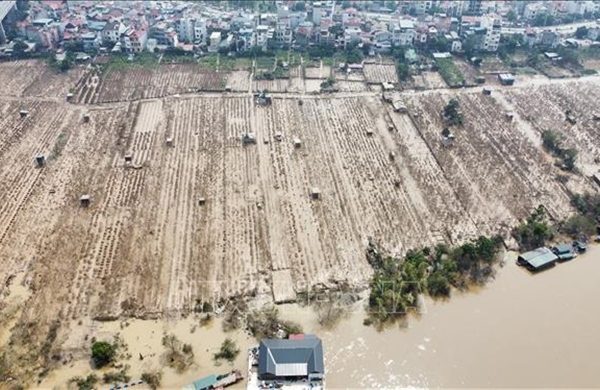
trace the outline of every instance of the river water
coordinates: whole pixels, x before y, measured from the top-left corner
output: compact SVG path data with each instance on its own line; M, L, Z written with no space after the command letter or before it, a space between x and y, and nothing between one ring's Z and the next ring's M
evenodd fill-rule
M454 295L450 301L443 303L425 302L425 313L419 318L411 318L405 329L395 328L379 332L362 324L364 314L359 310L337 326L334 331L321 333L326 351L327 388L424 387L464 388L535 387L541 388L576 387L600 388L600 281L600 247L594 247L586 254L534 276L514 264L514 255L510 256L494 282L479 291Z
M281 316L301 323L305 331L315 333L322 338L325 352L327 388L433 388L494 388L535 387L539 388L574 387L600 388L600 303L600 247L592 247L587 254L538 274L532 275L514 264L515 255L510 255L494 281L478 291L461 294L455 293L448 302L425 301L424 312L419 318L411 317L404 327L397 326L380 332L363 324L365 313L361 304L331 331L322 330L312 308L289 305L280 307ZM95 324L93 335L101 340L119 332L129 346L131 375L138 378L141 372L164 366L160 359L163 349L161 339L164 332L175 333L182 341L193 345L197 363L183 375L164 368L163 388L181 388L185 384L209 374L225 372L234 367L246 372L246 355L242 352L234 364L214 365L211 357L225 337L233 337L242 351L256 342L240 331L224 335L218 320L209 327L198 327L194 318L174 322L133 320L122 330L117 323ZM65 387L68 379L76 375L84 376L91 371L88 359L82 359L51 373L39 386L44 388ZM90 330L73 329L75 343L85 345L82 335ZM235 387L246 388L244 381ZM145 357L143 361L137 358L140 354Z

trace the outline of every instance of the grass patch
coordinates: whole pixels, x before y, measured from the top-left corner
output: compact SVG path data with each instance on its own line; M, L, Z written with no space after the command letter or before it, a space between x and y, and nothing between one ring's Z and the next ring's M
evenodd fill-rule
M204 56L198 59L198 65L203 68L209 69L215 71L217 70L217 65L220 59L215 55L211 55L207 56Z
M345 62L345 59L343 53L337 53L333 55L335 56L329 57L322 57L323 64L328 66L332 66L333 67Z
M238 70L244 70L251 71L252 67L252 58L239 58L224 56L219 57L219 72L226 72Z
M440 74L446 83L451 87L462 87L465 83L465 79L462 73L458 67L454 63L451 58L443 58L441 59L437 59L436 62L437 67Z
M151 68L152 69L159 67L158 57L155 53L151 53L141 52L143 53L136 54L132 60L129 60L127 56L121 55L111 55L109 63L107 65L107 70L119 70L121 71L131 69L137 67Z
M69 137L68 133L62 132L58 135L51 153L49 157L49 159L53 160L59 158L62 153L63 150L67 143Z
M514 73L518 75L535 75L539 73L534 69L530 67L518 67L513 69Z
M581 72L582 75L594 75L598 73L598 71L593 69L583 69Z
M256 60L255 65L256 69L272 70L275 65L276 61L276 59L272 57L257 57Z

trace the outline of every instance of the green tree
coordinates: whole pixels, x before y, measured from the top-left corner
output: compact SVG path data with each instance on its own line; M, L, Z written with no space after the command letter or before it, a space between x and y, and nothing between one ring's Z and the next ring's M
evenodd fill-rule
M214 359L217 360L223 359L232 362L236 359L240 351L233 340L227 337L223 342L220 348L219 352L214 354Z
M293 4L292 9L295 12L305 12L306 10L306 5L304 1L298 1Z
M562 151L562 155L561 157L563 161L564 169L571 171L575 168L575 163L577 156L577 151L573 149L566 149Z
M362 53L359 49L355 47L347 51L346 56L346 62L350 64L354 63L358 63L362 62L363 58L363 54Z
M579 39L583 39L587 37L589 30L587 27L583 26L579 27L578 27L575 33L575 37Z
M401 62L396 65L396 67L397 75L401 81L407 81L410 77L410 73L409 66L405 63Z
M517 14L514 10L510 10L506 15L506 19L511 23L514 23L517 19L518 15Z
M96 367L100 368L112 362L115 356L116 352L115 346L105 341L97 341L92 344L92 358Z
M550 130L545 130L542 134L542 143L544 147L549 151L553 153L559 152L560 148L560 144L562 140L562 135L556 131Z
M580 215L576 215L571 217L564 222L560 228L560 231L571 236L576 237L583 235L589 236L595 232L596 228L593 218L588 216Z

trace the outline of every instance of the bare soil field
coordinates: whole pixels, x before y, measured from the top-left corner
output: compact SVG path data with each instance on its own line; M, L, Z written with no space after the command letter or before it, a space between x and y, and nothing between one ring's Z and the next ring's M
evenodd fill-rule
M246 92L250 90L251 86L250 72L241 70L243 71L233 71L226 77L226 81L227 85L231 87L233 91Z
M514 105L516 112L531 122L540 135L545 130L555 130L562 133L567 147L572 147L578 149L579 153L577 166L587 175L592 175L600 171L600 152L598 140L600 136L600 123L593 118L594 113L600 114L597 102L600 101L600 81L596 76L579 80L560 83L535 85L526 89L513 89L506 92L507 99ZM577 121L576 125L566 121L565 110L571 110Z
M331 67L324 65L317 67L305 67L305 71L304 69L306 79L325 79L330 76L331 76L332 71Z
M502 60L497 57L486 56L483 59L481 66L481 72L486 74L490 73L494 74L503 73L510 73L510 69L507 65L502 62Z
M339 91L344 92L357 92L368 91L369 89L367 85L363 82L359 81L339 81L335 84L339 89Z
M253 81L253 90L267 90L270 92L277 92L281 93L283 92L287 92L290 86L290 79L276 79L272 80L257 80Z
M440 94L430 94L408 99L409 110L415 119L415 124L438 162L463 207L476 226L479 233L491 234L501 226L505 229L528 215L537 204L544 204L551 214L558 219L568 216L571 211L568 195L564 188L555 178L560 171L552 165L526 128L504 119L504 113L494 99L474 91L460 94L461 109L465 114L465 126L455 130L456 142L450 148L441 144L441 132L444 127L440 112L451 97Z
M556 180L557 171L540 145L540 128L563 123L564 106L569 106L578 118L578 125L564 129L570 143L595 156L598 130L589 116L599 98L597 77L577 82L495 88L493 96L484 96L479 89L459 91L446 90L402 93L410 114L397 114L361 81L338 81L342 93L325 95L275 94L271 106L255 106L251 94L225 94L219 92L137 100L142 97L176 93L194 83L219 84L226 74L192 73L189 68L170 65L159 71L114 75L92 81L93 101L136 99L107 104L69 104L60 99L17 96L27 83L0 73L0 80L10 80L12 87L0 90L0 254L0 302L18 287L31 293L10 320L0 314L0 329L13 329L4 348L18 379L31 380L44 369L66 360L60 348L78 321L176 317L192 312L198 303L244 294L269 300L282 299L315 285L333 286L337 281L364 287L372 271L363 254L369 237L374 237L395 254L442 242L456 244L481 234L504 233L541 202L558 219L572 213L566 187ZM450 97L458 95L466 125L456 130L456 143L451 147L441 146L441 112ZM253 83L254 87L285 92L290 80ZM243 146L242 135L253 131L258 143ZM37 168L33 157L44 153L47 165ZM514 123L503 120L506 110L519 113ZM55 79L38 91L58 91ZM81 195L90 195L90 207L80 205ZM18 114L25 103L30 114L23 119ZM584 179L578 181L582 189L595 189ZM321 191L318 200L310 196L313 187ZM14 78L18 71L8 66L7 74ZM90 123L82 123L83 113L90 113ZM301 147L293 147L295 137L301 139ZM10 283L19 274L19 287ZM538 123L527 115L544 118Z
M138 66L125 70L112 69L101 75L96 75L89 73L85 79L81 81L82 86L78 91L78 98L80 102L89 103L96 103L126 101L162 97L170 95L191 92L199 90L212 91L223 91L228 81L229 73L219 73L199 67L195 64L165 64L154 68ZM234 80L241 89L244 85L240 79L241 73L235 72ZM93 89L92 93L88 92L89 88Z
M438 72L429 72L425 71L417 75L412 75L413 83L412 87L416 89L435 89L446 88L447 85L441 76Z
M399 80L398 79L397 73L395 65L391 64L364 64L364 72L365 78L367 83L374 84L386 82L397 84Z
M60 73L46 66L42 61L32 60L20 60L12 62L0 62L0 77L1 93L5 96L16 96L31 97L35 96L47 98L60 98L65 99L71 88L74 88L83 73L83 67L77 67L66 73Z

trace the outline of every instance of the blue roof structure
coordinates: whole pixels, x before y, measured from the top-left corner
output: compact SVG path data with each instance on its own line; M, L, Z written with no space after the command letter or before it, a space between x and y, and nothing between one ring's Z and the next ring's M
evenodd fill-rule
M218 379L217 375L211 375L204 378L198 380L184 387L184 390L207 390L212 389L215 385L217 383Z

